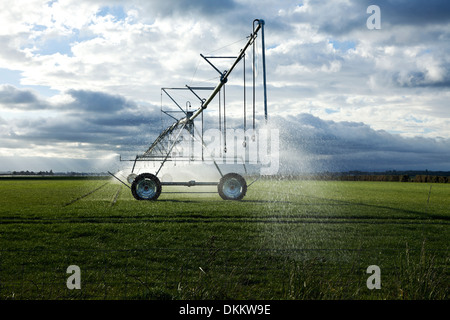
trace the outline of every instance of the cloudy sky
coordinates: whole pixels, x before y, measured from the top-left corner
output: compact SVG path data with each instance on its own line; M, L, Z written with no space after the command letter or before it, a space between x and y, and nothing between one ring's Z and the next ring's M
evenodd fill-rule
M434 0L338 0L334 1L214 0L169 0L165 1L135 0L18 0L0 1L0 171L28 170L79 171L113 170L119 154L136 154L144 152L161 130L161 105L171 104L161 94L161 87L182 87L186 85L215 85L219 76L198 54L236 55L252 29L252 21L257 17L265 20L269 118L271 125L280 128L282 147L281 169L298 168L306 170L450 170L450 2ZM235 82L231 81L228 100L230 126L242 126L242 69L238 69ZM369 29L366 22L371 17L366 8L374 4L380 7L381 29ZM217 104L213 103L205 115L208 125L217 126ZM197 99L185 92L174 95L183 106L188 99L194 106ZM229 61L219 61L218 68L227 69ZM251 70L247 75L247 84L251 81ZM259 99L258 120L262 116ZM257 69L259 82L262 73Z

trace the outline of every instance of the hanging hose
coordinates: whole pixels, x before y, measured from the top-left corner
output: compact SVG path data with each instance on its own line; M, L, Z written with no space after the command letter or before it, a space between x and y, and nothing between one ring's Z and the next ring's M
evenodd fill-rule
M223 91L224 95L223 98L223 102L224 116L223 114L224 122L223 130L224 144L224 153L228 152L227 151L226 136L226 101L225 88L225 84L223 87Z
M202 129L201 134L202 150L202 161L204 161L204 147L203 149L204 141L204 115L202 112L201 119L201 123Z
M221 90L220 90L218 95L219 99L219 128L220 134L219 138L220 148L220 157L222 157L222 128L221 121L222 123L221 116Z
M254 39L252 46L253 51L252 60L252 78L253 82L252 91L252 98L253 116L253 130L255 130L255 88L256 77L255 72L255 41ZM253 25L253 30L254 28L254 23Z
M243 77L244 95L244 101L243 105L244 117L244 124L243 122L244 130L244 137L243 146L245 149L246 145L246 133L245 135L246 129L246 70L245 59L245 55L244 53L243 60Z

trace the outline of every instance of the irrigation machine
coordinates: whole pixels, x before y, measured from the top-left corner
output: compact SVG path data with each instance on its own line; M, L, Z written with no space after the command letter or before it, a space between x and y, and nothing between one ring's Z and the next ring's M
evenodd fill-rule
M265 123L267 123L267 104L264 29L264 20L256 18L253 22L253 29L250 35L245 38L246 43L236 56L226 56L200 55L219 75L219 80L216 86L188 86L177 88L161 88L161 96L168 97L173 104L171 108L164 108L161 101L161 118L167 117L174 121L170 126L166 127L143 154L138 155L133 159L123 159L119 160L132 162L131 172L119 179L118 174L108 173L132 190L132 194L136 200L157 200L164 186L217 186L218 193L223 200L240 200L244 198L248 187L261 177L255 175L251 176L253 180L249 185L244 177L248 178L246 164L249 160L234 154L231 162L228 156L227 151L226 95L225 90L227 81L239 63L243 63L243 83L244 93L242 115L244 132L256 132L256 88L261 87L261 83L257 84L255 79L262 63L262 85L263 97L257 98L263 101ZM161 171L167 162L177 163L183 162L191 164L198 164L202 165L207 162L216 170L220 177L219 181L199 181L193 180L177 182L172 179L160 179ZM220 151L213 154L204 139L204 111L218 99L218 117L219 147ZM252 118L251 126L247 126L246 85L246 70L245 63L247 51L251 51L252 75L252 108L248 111ZM198 108L193 109L190 102L186 101L185 107L174 98L173 92L180 92L180 89L195 97L199 104ZM225 173L221 165L231 163L242 165L245 174L234 172ZM213 63L220 59L222 63L229 60L233 61L227 70L222 71ZM244 135L242 146L248 155L249 142L256 137ZM153 168L149 173L148 166L143 170L137 168L141 162L151 163ZM201 152L194 153L194 143L200 145ZM200 96L204 93L209 94L206 99ZM183 169L189 171L189 165ZM258 34L261 40L257 42ZM262 89L258 89L259 95Z

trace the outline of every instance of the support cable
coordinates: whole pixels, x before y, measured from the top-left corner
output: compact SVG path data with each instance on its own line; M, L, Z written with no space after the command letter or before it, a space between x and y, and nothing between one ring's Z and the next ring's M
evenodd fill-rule
M204 161L204 151L203 147L204 143L204 114L202 113L201 119L201 123L202 129L201 134L202 150L202 161Z
M223 116L224 122L223 128L224 144L224 153L227 153L226 133L226 97L225 92L226 94L225 88L225 84L223 87L223 94L224 92L223 99L223 108L224 112Z
M245 55L244 53L243 60L243 76L244 94L244 101L243 105L244 119L244 124L243 122L244 130L244 139L243 143L244 149L246 146L246 133L245 135L246 129L246 70L245 59Z
M253 58L252 65L253 87L252 89L253 95L253 102L252 100L253 106L253 130L255 130L255 107L256 103L255 100L256 94L255 90L256 82L256 58L255 60L256 54L256 39L254 39L253 42L252 47L253 51L252 60ZM253 30L255 30L255 20L253 23ZM252 139L254 137L253 135Z
M222 158L222 128L221 111L221 90L220 90L218 95L219 99L219 127L220 135L219 139L220 147L220 155Z

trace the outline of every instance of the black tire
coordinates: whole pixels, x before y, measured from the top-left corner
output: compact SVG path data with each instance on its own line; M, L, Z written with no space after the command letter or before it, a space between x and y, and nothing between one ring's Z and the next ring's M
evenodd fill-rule
M247 185L245 179L241 175L234 173L228 173L221 178L218 185L218 192L220 196L223 200L242 200L246 194L247 190Z
M140 200L157 200L161 193L162 186L160 180L154 175L150 173L143 173L136 177L133 182L131 188L132 193L135 199Z

